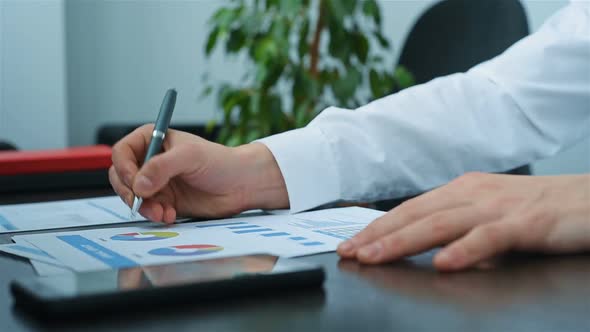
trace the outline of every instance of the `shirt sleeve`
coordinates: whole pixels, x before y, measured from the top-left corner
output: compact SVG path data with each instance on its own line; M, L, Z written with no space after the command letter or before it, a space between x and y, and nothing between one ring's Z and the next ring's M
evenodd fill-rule
M277 161L286 182L292 212L298 212L336 201L372 201L416 194L441 185L460 175L470 171L498 172L508 170L557 153L590 133L590 11L587 4L573 3L552 16L537 32L519 41L499 56L481 64L464 73L449 75L377 100L353 111L330 107L317 116L307 127L272 136L261 140L271 151Z

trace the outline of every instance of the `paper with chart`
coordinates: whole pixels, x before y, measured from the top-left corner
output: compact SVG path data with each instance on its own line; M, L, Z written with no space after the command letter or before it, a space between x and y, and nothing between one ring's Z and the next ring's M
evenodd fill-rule
M70 200L36 203L4 205L0 205L0 233L8 233L33 230L39 230L92 225L109 224L125 222L130 222L129 217L130 211L129 207L122 202L118 196L111 196L107 197ZM135 221L145 220L143 217L137 217Z
M33 246L27 242L22 240L12 244L0 245L0 251L25 258L29 260L38 275L44 276L68 273L72 273L73 271L65 267L57 260L45 252Z
M55 258L43 251L33 246L26 242L20 244L17 243L13 244L8 244L0 245L0 251L13 255L14 255L32 260L38 261L55 265L60 266L62 265Z
M77 271L88 271L144 265L148 265L258 253L269 253L284 257L293 257L330 251L334 251L339 243L357 233L373 220L384 213L379 211L356 207L349 207L290 215L253 216L203 222L183 223L168 227L153 225L147 225L136 227L114 228L54 233L19 235L12 237L17 241L26 241L49 254L66 266Z

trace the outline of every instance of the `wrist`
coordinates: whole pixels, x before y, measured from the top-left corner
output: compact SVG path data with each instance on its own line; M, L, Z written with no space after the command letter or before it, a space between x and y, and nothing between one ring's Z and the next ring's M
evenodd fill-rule
M272 153L264 144L258 143L251 143L234 148L240 161L238 165L244 165L245 169L240 173L244 176L243 189L245 209L281 209L289 207L289 198L285 182L280 169Z

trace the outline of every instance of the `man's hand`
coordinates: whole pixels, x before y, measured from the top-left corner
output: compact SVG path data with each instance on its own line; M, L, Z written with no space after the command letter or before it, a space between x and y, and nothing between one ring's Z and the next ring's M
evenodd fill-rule
M109 179L115 191L128 205L132 204L134 194L142 197L144 201L139 212L150 220L171 223L179 216L219 217L232 215L248 209L257 208L285 208L289 205L286 187L279 168L271 152L262 144L250 144L235 148L231 148L204 140L197 136L169 129L162 147L164 151L151 159L141 167L151 136L153 125L146 125L139 128L124 138L113 147L113 165L109 171Z
M436 246L447 245L434 257L434 265L441 270L457 270L472 266L496 255L510 250L552 253L564 253L590 250L590 175L540 177L470 173L459 178L446 185L404 203L376 220L353 238L339 246L338 253L344 258L355 258L364 263L374 264L391 261L428 250Z

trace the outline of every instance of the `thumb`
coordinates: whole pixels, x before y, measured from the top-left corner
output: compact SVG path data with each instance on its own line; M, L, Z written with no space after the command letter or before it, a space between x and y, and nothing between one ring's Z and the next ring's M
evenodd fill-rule
M186 171L192 165L188 165L189 161L186 157L188 154L182 153L182 149L178 148L164 152L153 157L145 164L141 168L134 179L132 188L135 194L141 197L150 197L161 190L165 186L167 185L170 179Z

